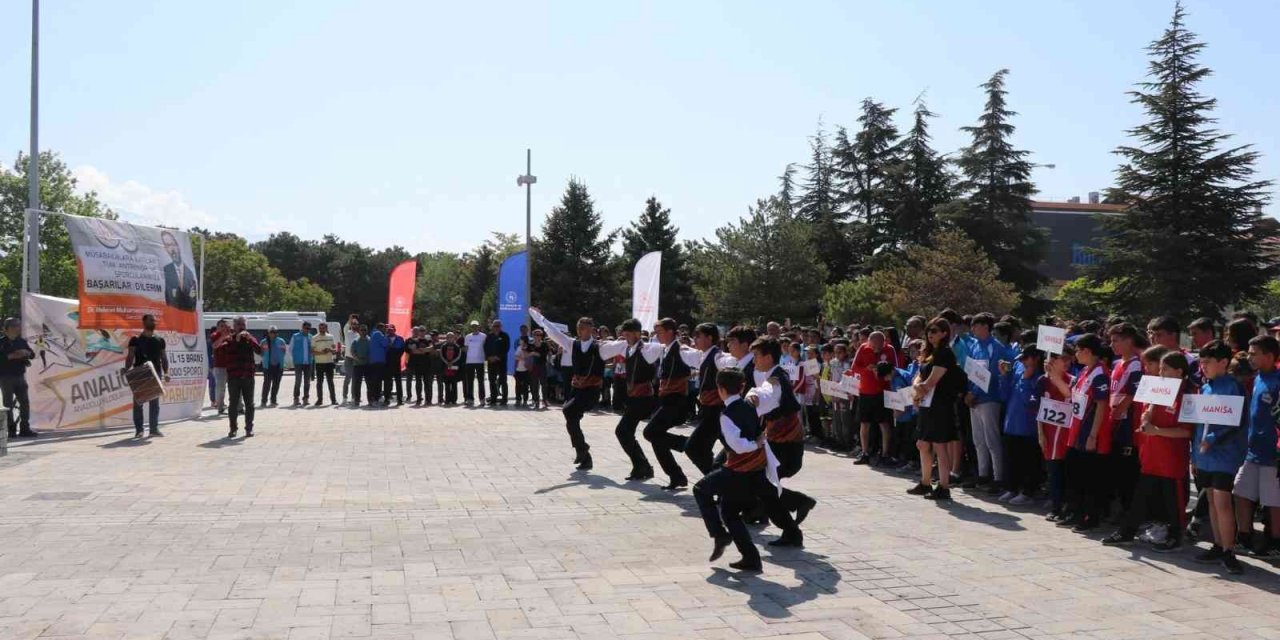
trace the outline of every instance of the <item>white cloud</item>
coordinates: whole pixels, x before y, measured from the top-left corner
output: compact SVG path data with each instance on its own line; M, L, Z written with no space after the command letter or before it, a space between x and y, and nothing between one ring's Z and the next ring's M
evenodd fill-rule
M184 229L194 226L213 227L214 217L188 203L180 192L175 190L161 191L135 181L114 182L103 172L90 164L74 168L72 172L77 181L79 189L83 191L96 191L100 200L118 212L122 218L131 222L153 225L162 225Z

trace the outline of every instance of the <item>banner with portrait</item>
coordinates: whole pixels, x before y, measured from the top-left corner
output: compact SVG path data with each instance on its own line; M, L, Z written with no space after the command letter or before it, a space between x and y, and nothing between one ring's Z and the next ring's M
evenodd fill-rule
M200 334L199 309L199 288L189 234L180 231L135 225L113 220L72 216L63 216L79 271L79 327L85 329L128 329L139 327L144 314L154 315L158 330L194 334Z
M31 395L32 423L43 429L70 429L132 425L133 397L122 373L129 339L142 331L140 325L127 329L82 329L76 300L27 293L23 299L23 333L36 355L27 374ZM207 382L206 341L202 332L188 333L158 330L155 334L165 340L171 380L165 384L160 406L160 420L168 422L199 416L204 402Z

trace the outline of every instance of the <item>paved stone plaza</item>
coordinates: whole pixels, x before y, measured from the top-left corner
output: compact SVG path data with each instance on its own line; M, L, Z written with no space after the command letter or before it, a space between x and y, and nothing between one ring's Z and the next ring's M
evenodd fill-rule
M227 441L225 417L170 425L161 439L132 440L132 429L12 443L10 456L0 459L0 640L43 637L198 638L633 639L781 637L806 640L870 638L1096 638L1247 637L1280 638L1280 571L1252 559L1240 580L1190 562L1190 552L1162 555L1140 549L1113 549L1051 526L1038 513L1013 511L984 497L962 495L945 508L905 494L909 481L852 465L847 457L811 450L795 485L821 500L807 523L807 549L765 554L765 573L742 577L726 568L734 550L713 567L705 561L710 545L689 493L666 494L656 481L638 485L620 482L630 468L613 438L614 415L596 414L586 421L597 469L576 474L558 411L456 409L275 409L259 412L256 438Z

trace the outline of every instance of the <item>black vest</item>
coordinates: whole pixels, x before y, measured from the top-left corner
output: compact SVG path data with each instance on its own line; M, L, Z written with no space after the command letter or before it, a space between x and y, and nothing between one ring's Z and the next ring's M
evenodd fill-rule
M700 391L717 391L717 383L716 379L719 371L718 367L716 363L716 358L720 351L718 347L712 346L705 354L704 359L699 369L699 387Z
M739 429L743 438L750 440L756 440L761 432L760 422L755 408L744 400L740 399L724 408L722 415L730 419ZM724 437L722 432L719 438L724 445Z
M592 377L604 377L605 364L599 353L598 342L593 340L585 352L582 350L580 341L575 340L572 345L572 361L573 375L585 378Z
M784 369L780 366L776 366L766 377L776 379L780 387L781 396L779 406L763 417L766 419L773 419L800 411L801 406L794 393L793 385Z
M633 353L625 358L627 377L627 381L628 385L637 384L651 383L656 375L657 369L655 365L647 361L643 356L643 344L638 342L634 347Z

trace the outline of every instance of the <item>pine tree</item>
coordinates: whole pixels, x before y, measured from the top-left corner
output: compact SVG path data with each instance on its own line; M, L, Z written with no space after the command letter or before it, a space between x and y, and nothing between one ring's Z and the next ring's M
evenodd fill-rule
M469 320L477 320L486 325L491 318L489 316L496 303L495 297L498 264L493 249L487 244L482 244L473 256L468 256L465 297L468 302Z
M730 224L716 230L716 240L694 243L691 260L697 279L696 290L705 307L707 318L726 323L745 321L762 324L766 321L781 321L789 317L797 321L814 319L823 290L823 269L810 249L812 227L786 211L779 198L773 197L766 200L759 200L737 224Z
M810 140L811 152L811 162L803 167L807 173L802 194L795 202L793 210L798 219L809 224L813 242L813 249L825 268L829 282L837 282L853 276L859 261L854 251L851 228L846 222L847 214L840 210L835 182L832 151L826 140L826 133L820 128ZM846 146L847 140L842 129L837 132L837 145Z
M1087 273L1095 283L1114 283L1113 305L1140 317L1166 313L1186 319L1202 316L1219 317L1224 309L1240 301L1255 298L1276 272L1260 210L1271 182L1253 180L1258 154L1246 146L1224 147L1230 136L1213 127L1216 99L1201 94L1196 86L1212 72L1195 61L1205 45L1184 26L1184 9L1179 2L1165 33L1146 48L1150 55L1148 78L1129 94L1146 111L1148 121L1128 131L1137 145L1119 147L1115 152L1126 160L1117 170L1115 198L1129 205L1124 214L1100 218L1107 235L1097 253L1102 262Z
M868 98L862 101L862 112L857 120L861 126L850 145L842 135L835 154L835 173L839 180L842 204L852 215L853 219L862 223L862 241L857 249L869 256L890 245L891 225L889 213L894 208L889 199L892 193L887 184L888 173L897 159L899 133L892 120L895 110Z
M952 179L945 162L930 145L929 120L937 116L927 108L923 101L917 100L913 116L913 124L901 143L899 155L890 168L887 181L892 192L889 198L894 207L890 215L889 247L897 250L909 245L925 245L939 227L934 209L952 200Z
M985 108L976 125L961 128L972 136L973 142L962 151L957 161L962 177L959 187L965 199L945 205L945 215L969 236L997 265L1001 279L1014 285L1021 296L1020 312L1033 316L1043 303L1036 298L1037 290L1047 281L1037 269L1048 245L1045 231L1031 223L1031 196L1037 191L1029 179L1032 165L1026 158L1030 152L1015 148L1010 140L1016 128L1009 121L1017 114L1006 107L1005 78L1009 70L1001 69L981 86L987 94Z
M593 317L599 322L615 322L622 313L610 260L614 234L602 234L602 222L585 185L576 179L570 179L560 204L552 210L544 222L541 235L534 244L533 263L532 304L540 307L548 318L572 325L577 318L584 315Z
M788 163L785 168L783 173L779 177L779 190L778 197L782 205L786 208L788 212L794 212L795 206L795 189L796 191L795 178L796 169L794 163Z
M672 224L669 209L664 208L656 198L651 196L646 202L645 209L637 221L633 222L631 227L622 231L622 280L625 284L622 291L626 300L630 300L632 276L635 265L645 254L654 251L662 251L659 294L659 313L665 317L672 317L682 322L691 322L697 314L697 300L693 293L692 280L683 246L677 241L678 229Z

